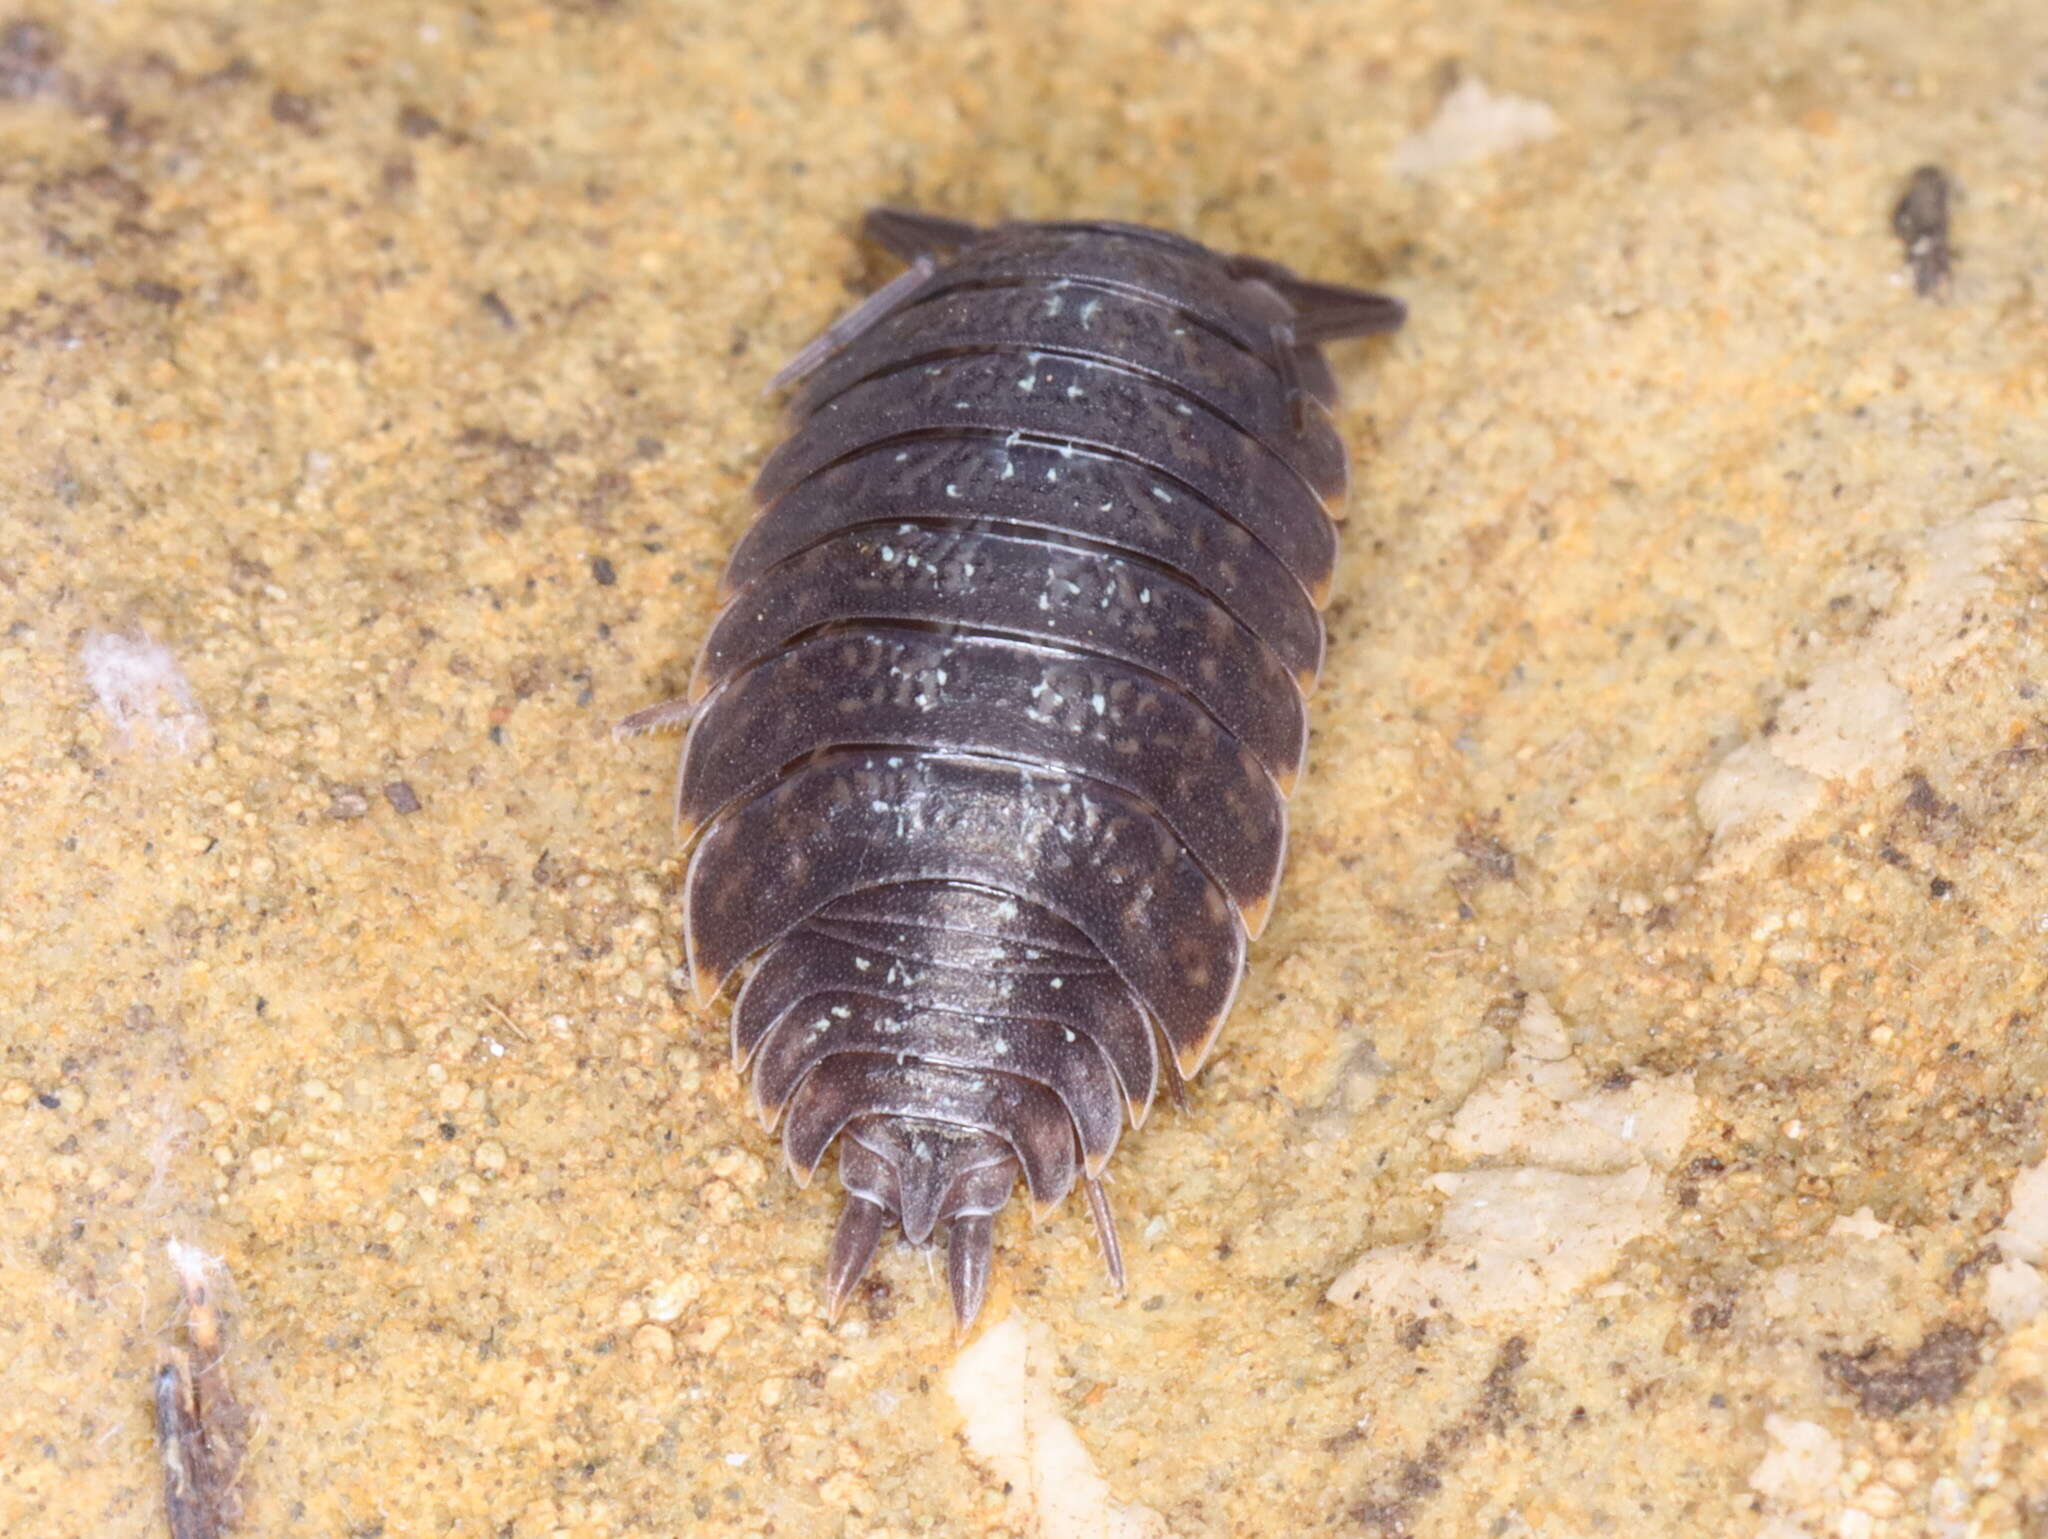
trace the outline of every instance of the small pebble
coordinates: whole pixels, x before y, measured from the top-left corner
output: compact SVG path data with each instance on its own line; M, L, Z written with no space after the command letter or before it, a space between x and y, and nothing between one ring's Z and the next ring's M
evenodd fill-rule
M394 810L401 815L409 815L421 811L422 803L412 787L406 782L399 781L386 784L383 789L385 797Z
M693 1352L707 1355L715 1352L733 1330L733 1321L728 1317L719 1316L707 1321L704 1326L687 1339L687 1344Z
M648 1323L636 1328L632 1338L633 1349L638 1356L663 1363L673 1360L675 1349L673 1339L669 1331L659 1324Z
M608 558L601 556L591 557L590 565L593 577L600 586L611 587L617 583L617 575L614 565Z
M330 790L330 803L326 815L332 820L353 820L366 816L369 810L369 799L360 787L350 786L337 786Z
M495 1140L486 1140L478 1145L473 1156L473 1163L478 1170L488 1175L496 1175L503 1171L507 1163L507 1152L502 1144Z
M1902 1509L1901 1494L1886 1483L1875 1483L1863 1487L1857 1494L1856 1503L1874 1518L1887 1519L1897 1516Z
M702 1283L693 1276L681 1276L651 1293L646 1308L647 1317L660 1322L669 1322L678 1318L689 1304L701 1294Z

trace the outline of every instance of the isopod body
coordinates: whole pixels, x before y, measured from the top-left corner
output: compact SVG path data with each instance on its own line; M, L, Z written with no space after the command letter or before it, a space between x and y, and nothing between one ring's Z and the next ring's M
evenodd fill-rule
M826 1265L827 1307L836 1317L892 1220L916 1244L946 1231L952 1305L963 1327L982 1305L996 1214L1021 1178L1041 1214L1083 1183L1114 1279L1122 1267L1100 1177L1123 1129L1200 1067L1225 1017L1282 871L1286 796L1301 765L1336 544L1329 506L1345 492L1346 457L1327 413L1336 389L1319 344L1400 325L1397 301L1302 280L1271 261L1224 255L1165 231L1108 222L1018 223L986 228L878 209L866 229L910 268L820 337L777 381L795 384L795 429L759 472L760 515L734 552L688 698L641 714L629 727L687 723L676 812L693 847L682 898L689 966L702 1003L741 979L731 1016L733 1058L799 1182L837 1145L846 1197Z

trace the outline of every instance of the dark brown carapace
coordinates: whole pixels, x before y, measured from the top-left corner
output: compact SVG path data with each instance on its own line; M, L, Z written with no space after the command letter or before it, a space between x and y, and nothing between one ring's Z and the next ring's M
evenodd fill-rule
M1162 230L1102 222L971 225L878 209L866 232L911 267L829 329L776 380L796 387L796 431L766 462L755 489L763 511L734 554L689 697L629 718L625 731L686 724L677 816L694 847L683 897L690 968L705 1003L743 976L732 1014L733 1057L801 1182L837 1142L846 1199L827 1263L827 1307L836 1317L892 1219L919 1245L945 1227L953 1307L963 1327L981 1308L994 1220L1021 1175L1040 1214L1083 1183L1114 1281L1123 1271L1100 1177L1123 1128L1200 1067L1225 1017L1282 871L1286 795L1303 761L1306 695L1318 673L1346 456L1326 414L1336 392L1320 343L1397 328L1403 308L1386 297L1302 281L1270 261L1222 255Z

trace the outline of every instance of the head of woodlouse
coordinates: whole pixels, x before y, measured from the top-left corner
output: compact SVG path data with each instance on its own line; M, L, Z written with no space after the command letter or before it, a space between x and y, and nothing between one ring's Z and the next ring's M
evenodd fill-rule
M734 1061L800 1183L837 1147L845 1197L826 1262L825 1305L836 1320L893 1223L916 1246L945 1237L952 1308L962 1330L984 1305L997 1215L1021 1179L1041 1217L1081 1185L1118 1290L1123 1266L1100 1177L1122 1130L1200 1065L1220 1028L1280 876L1288 792L1306 741L1304 694L1319 664L1345 454L1326 410L1336 389L1319 344L1399 326L1398 301L1303 280L1274 262L1219 253L1169 232L1110 222L972 225L878 209L867 233L911 266L802 350L774 383L797 385L795 432L765 461L754 491L764 512L734 556L688 699L629 718L630 730L688 724L677 792L678 822L696 842L682 894L690 969L703 1004L744 973L731 1018Z

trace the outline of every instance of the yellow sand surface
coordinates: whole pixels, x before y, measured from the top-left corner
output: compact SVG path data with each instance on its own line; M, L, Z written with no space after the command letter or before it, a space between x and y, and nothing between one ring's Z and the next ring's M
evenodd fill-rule
M169 1241L219 1256L234 1284L230 1369L252 1418L245 1533L329 1539L981 1535L2036 1535L2048 1533L2048 1320L2026 1317L2047 1263L2013 1194L2048 1150L2048 16L2039 0L988 4L988 0L263 4L29 1L0 21L0 1517L9 1539L133 1539L165 1533L149 1386L181 1323ZM778 417L761 386L792 351L892 269L854 236L860 211L885 200L977 219L1095 214L1151 222L1408 300L1405 332L1337 349L1354 482L1288 876L1224 1041L1184 1116L1162 1108L1113 1164L1132 1291L1106 1291L1084 1208L1003 1216L983 1354L963 1360L930 1258L887 1246L845 1321L826 1328L817 1283L837 1181L794 1187L681 976L669 740L611 741L613 720L681 688ZM1917 296L1890 213L1912 170L1932 161L1954 180L1952 281Z

